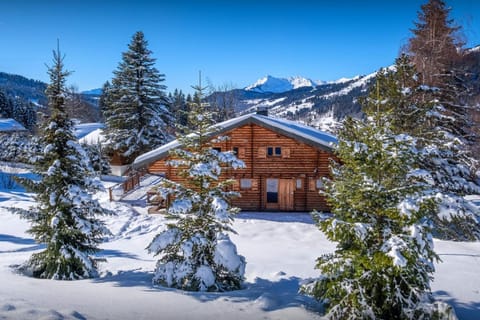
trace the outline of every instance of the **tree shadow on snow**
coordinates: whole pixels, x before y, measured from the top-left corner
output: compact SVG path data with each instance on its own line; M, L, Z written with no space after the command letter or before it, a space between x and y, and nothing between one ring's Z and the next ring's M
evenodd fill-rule
M33 239L17 237L12 235L0 234L0 242L8 242L20 245L28 245L28 247L24 247L8 250L0 251L0 254L3 253L24 252L40 250L45 248L45 245L36 243Z
M103 249L97 253L96 256L98 258L103 258L116 257L127 258L137 260L141 260L137 255L130 253L118 250L110 249Z
M454 308L458 319L467 320L478 320L480 315L480 302L463 303L452 297L451 297L449 293L445 291L440 290L433 293L436 300L444 301Z
M5 242L9 242L21 245L29 245L36 244L35 240L34 240L30 238L22 238L11 235L4 234L0 234L0 241Z
M94 282L101 283L106 283L111 282L115 283L117 287L144 287L147 289L153 289L152 280L153 276L152 272L141 271L137 270L129 270L127 271L120 271L114 275L110 274L94 279Z
M316 313L323 313L323 308L322 304L313 298L299 293L300 283L301 279L296 277L291 277L274 281L258 278L256 278L254 283L244 283L244 289L234 291L213 293L197 292L187 292L181 291L183 295L188 295L202 302L207 302L220 299L220 300L234 302L251 302L257 305L264 311L272 311L279 310L291 307L300 307Z
M323 313L324 310L322 304L313 298L298 293L301 279L296 277L285 278L277 281L272 281L260 278L256 278L254 283L245 283L243 289L234 291L222 292L192 292L171 288L152 285L153 272L140 271L140 270L119 271L115 276L110 274L93 280L98 283L115 282L118 287L144 287L145 291L154 292L169 292L183 295L187 295L201 302L210 302L216 300L235 303L252 302L264 311L274 311L292 307L299 307L317 313Z
M128 204L132 206L140 207L145 208L147 205L146 199L139 199L131 200L125 199L121 199L117 202L120 202Z

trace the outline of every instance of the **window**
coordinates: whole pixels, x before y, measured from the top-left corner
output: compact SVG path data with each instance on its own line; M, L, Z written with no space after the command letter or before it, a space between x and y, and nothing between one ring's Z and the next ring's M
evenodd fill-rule
M268 179L266 180L267 188L267 203L278 203L278 179Z
M270 156L280 156L282 155L282 151L281 147L267 147L267 155Z
M218 152L221 152L221 148L219 147L213 147L212 149Z
M302 189L302 183L303 185L302 180L302 179L296 179L296 189Z
M251 189L252 185L252 180L250 179L240 179L240 188L243 189Z
M239 148L237 147L233 147L233 154L236 156L240 155L239 154Z
M317 179L316 182L316 188L319 189L323 189L324 185L323 183L323 179Z

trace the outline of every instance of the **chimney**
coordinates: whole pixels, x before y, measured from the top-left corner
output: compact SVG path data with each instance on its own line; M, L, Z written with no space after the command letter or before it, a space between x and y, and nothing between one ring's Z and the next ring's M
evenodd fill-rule
M258 115L267 116L268 118L268 107L266 106L258 106L257 109L256 114Z

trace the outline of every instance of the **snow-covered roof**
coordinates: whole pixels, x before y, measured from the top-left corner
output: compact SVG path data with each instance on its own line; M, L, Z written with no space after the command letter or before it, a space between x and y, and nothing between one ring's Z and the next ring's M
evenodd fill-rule
M274 118L257 114L249 114L219 123L214 125L214 134L217 135L247 124L253 123L279 133L286 136L323 150L331 151L338 142L336 137L328 133L320 131L314 128L291 121L283 119ZM180 143L177 139L158 148L137 157L133 163L133 168L141 168L155 161L163 158L169 155L170 150L179 147Z
M81 124L76 124L74 127L74 133L77 138L77 139L81 139L93 132L99 129L102 129L106 126L102 123L79 123Z
M89 145L96 145L97 143L101 143L105 141L105 138L104 133L102 128L99 128L89 133L78 140L81 144L82 143Z
M25 127L15 120L11 118L1 118L0 121L0 132L7 132L26 131L27 129Z

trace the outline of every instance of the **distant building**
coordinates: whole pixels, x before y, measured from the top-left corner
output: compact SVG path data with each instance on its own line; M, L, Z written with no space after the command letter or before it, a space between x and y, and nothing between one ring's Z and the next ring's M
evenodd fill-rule
M249 114L217 124L215 134L230 137L227 141L216 143L212 146L222 151L234 151L239 159L245 162L247 168L236 170L227 170L221 175L225 178L231 178L235 180L234 190L240 192L241 197L233 200L233 205L247 211L293 211L330 210L325 199L320 193L323 186L323 178L329 176L329 168L330 160L334 157L332 150L337 143L336 137L324 132L290 121L272 118L258 114ZM180 146L179 142L175 140L163 146L137 157L133 164L134 169L145 169L151 173L162 175L171 180L181 183L182 179L178 174L178 169L170 166L167 162L170 158L169 151Z

